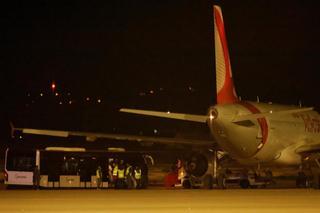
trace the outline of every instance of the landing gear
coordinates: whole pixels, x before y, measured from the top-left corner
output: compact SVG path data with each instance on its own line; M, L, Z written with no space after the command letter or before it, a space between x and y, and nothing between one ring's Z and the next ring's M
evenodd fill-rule
M298 174L296 181L296 187L299 188L305 188L309 186L309 182L307 177L305 173L303 171L299 171Z
M244 179L240 180L240 186L241 188L246 189L250 187L250 183L248 179Z
M204 176L203 181L203 188L207 189L211 189L213 188L213 184L214 180L213 176L209 174L208 174Z
M226 176L223 174L219 175L218 174L217 181L218 188L222 189L226 189Z
M187 189L191 189L192 188L192 184L191 184L190 180L186 179L188 180L184 180L182 183L183 188Z

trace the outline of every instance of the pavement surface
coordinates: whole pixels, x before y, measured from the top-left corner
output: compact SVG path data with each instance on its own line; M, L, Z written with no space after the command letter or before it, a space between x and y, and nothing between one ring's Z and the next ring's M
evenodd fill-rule
M188 213L199 212L247 212L257 212L261 213L268 212L287 212L291 213L300 212L320 212L320 191L311 189L262 189L246 190L238 189L216 190L201 190L165 189L129 190L115 190L111 189L89 190L84 190L77 189L73 190L0 190L0 212L6 212L10 213L15 212L30 212L34 213L41 212L80 212L78 213L87 212L93 213L100 212L150 212L159 212L163 213L180 212Z

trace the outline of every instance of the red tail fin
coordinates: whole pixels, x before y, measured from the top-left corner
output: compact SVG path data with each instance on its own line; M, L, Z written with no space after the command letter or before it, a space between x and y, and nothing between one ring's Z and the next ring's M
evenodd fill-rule
M217 104L221 104L232 103L238 101L233 82L232 75L230 60L225 33L223 19L221 10L219 6L214 6L213 10L214 18L215 53L216 69L216 74Z

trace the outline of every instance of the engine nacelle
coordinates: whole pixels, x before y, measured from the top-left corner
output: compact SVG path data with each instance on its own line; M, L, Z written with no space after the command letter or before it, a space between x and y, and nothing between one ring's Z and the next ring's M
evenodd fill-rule
M208 160L206 156L200 153L193 153L191 156L186 159L185 164L185 169L187 173L196 177L200 177L204 175L207 172L208 168Z

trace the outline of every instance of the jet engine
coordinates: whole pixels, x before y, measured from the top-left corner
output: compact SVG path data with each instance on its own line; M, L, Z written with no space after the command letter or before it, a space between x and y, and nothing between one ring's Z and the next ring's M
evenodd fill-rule
M187 173L196 177L200 177L204 175L208 169L208 160L205 155L204 155L200 153L194 153L190 157L189 156L185 162L185 169Z

